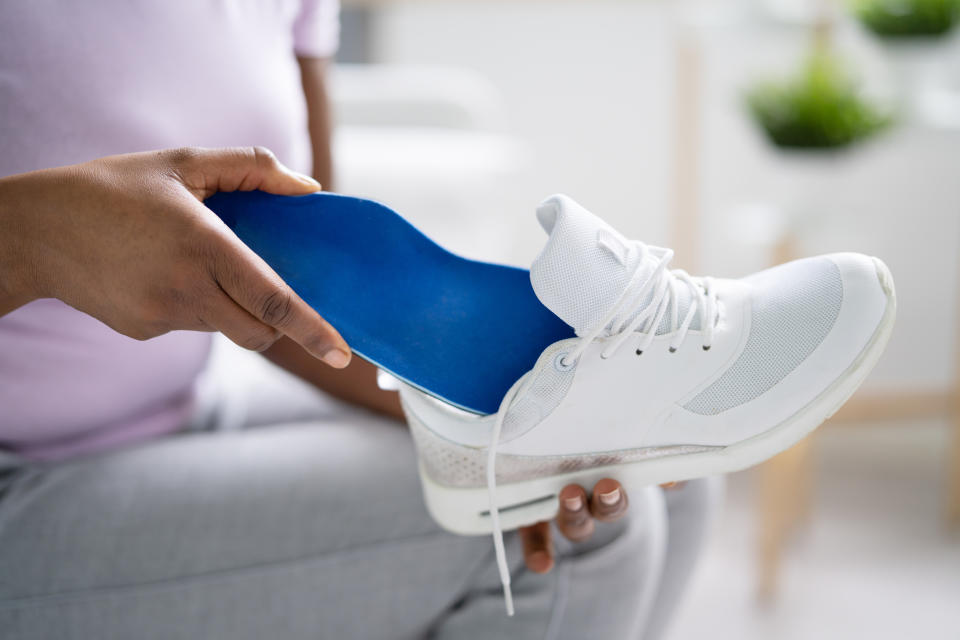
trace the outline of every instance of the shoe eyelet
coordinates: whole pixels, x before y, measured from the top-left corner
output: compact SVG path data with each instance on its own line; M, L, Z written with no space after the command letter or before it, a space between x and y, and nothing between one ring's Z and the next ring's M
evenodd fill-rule
M669 347L669 353L674 353L678 350L674 347Z
M643 351L638 348L635 352L635 355L638 356L642 355Z
M711 347L710 345L704 345L703 347L702 345L702 350L705 351L709 351Z
M554 360L554 366L557 371L562 372L567 372L573 369L576 363L565 363L564 360L568 353L566 352L558 353Z

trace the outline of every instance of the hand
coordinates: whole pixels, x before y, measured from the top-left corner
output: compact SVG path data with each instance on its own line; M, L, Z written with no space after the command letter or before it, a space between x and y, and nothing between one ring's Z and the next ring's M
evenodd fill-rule
M559 510L555 520L557 528L563 536L574 542L583 542L591 537L595 528L595 521L612 522L621 518L627 511L629 504L627 494L618 481L608 478L596 482L590 495L579 485L568 485L562 489L559 495ZM526 566L530 570L537 573L548 573L554 566L554 553L550 522L541 522L534 525L519 529ZM680 488L684 483L669 483L661 486L665 489Z
M142 341L176 329L221 331L240 346L262 352L284 334L327 363L340 369L348 364L351 354L343 338L284 283L278 275L243 243L202 202L215 192L260 189L274 194L299 195L320 190L319 183L286 168L266 149L249 147L223 150L185 149L112 156L77 165L0 178L0 235L10 238L0 249L9 259L0 259L0 315L35 298L54 297L95 317L122 334Z
M563 488L559 495L559 508L555 523L560 533L573 542L581 542L590 538L594 531L595 521L608 522L616 521L626 513L628 506L628 498L620 483L610 478L606 478L596 482L590 495L579 485L571 484ZM538 573L548 573L554 565L554 552L550 522L541 522L531 526L519 528L526 565L529 570Z

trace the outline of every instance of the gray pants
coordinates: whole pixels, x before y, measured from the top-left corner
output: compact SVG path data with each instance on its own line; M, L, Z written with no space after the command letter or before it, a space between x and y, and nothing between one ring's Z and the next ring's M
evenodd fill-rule
M411 439L402 425L332 401L273 371L271 380L259 380L248 412L228 430L208 428L220 419L205 417L203 428L124 450L51 465L30 464L0 453L0 639L197 639L560 638L658 638L674 608L696 558L716 496L717 483L697 481L665 494L656 488L631 493L631 516L621 523L600 526L594 540L580 546L557 541L558 563L548 576L525 571L516 538L509 536L517 616L506 618L488 537L458 537L436 529L422 506Z

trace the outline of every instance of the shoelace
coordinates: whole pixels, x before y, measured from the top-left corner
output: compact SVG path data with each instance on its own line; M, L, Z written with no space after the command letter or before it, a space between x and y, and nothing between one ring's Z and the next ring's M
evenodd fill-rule
M563 366L574 366L590 344L614 323L624 310L631 309L653 294L645 308L637 314L625 314L618 326L610 327L610 335L617 337L600 353L602 359L611 357L636 330L644 335L636 350L638 356L650 345L665 314L671 309L670 332L675 334L669 345L669 351L674 352L686 338L695 314L699 312L703 338L702 347L706 352L711 347L717 310L716 295L712 279L703 277L698 281L681 269L666 270L675 253L669 249L651 247L636 241L629 250L639 252L630 279L619 299L596 328L581 337L575 349L559 360ZM514 616L510 571L507 564L496 496L496 456L505 417L516 398L526 390L531 378L524 377L512 386L501 402L493 427L487 462L487 481L495 556L502 585L507 615ZM690 306L679 326L679 291L685 285L691 292ZM649 255L660 259L648 278L643 280L644 266Z

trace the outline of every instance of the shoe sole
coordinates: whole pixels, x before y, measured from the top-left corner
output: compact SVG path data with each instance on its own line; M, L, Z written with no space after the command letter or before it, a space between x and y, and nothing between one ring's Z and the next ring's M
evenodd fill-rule
M702 452L674 455L628 463L603 466L497 486L500 522L503 530L510 530L554 518L558 510L558 494L568 483L591 487L602 478L614 478L629 490L647 486L739 471L763 462L788 449L808 435L829 418L850 398L876 364L891 335L896 313L896 298L892 276L881 260L873 258L881 286L887 297L887 306L882 319L870 341L844 373L815 399L787 420L761 434L735 444ZM421 463L419 470L426 505L432 517L444 529L464 535L489 534L492 530L489 512L489 495L486 487L462 488L444 486L432 480Z

